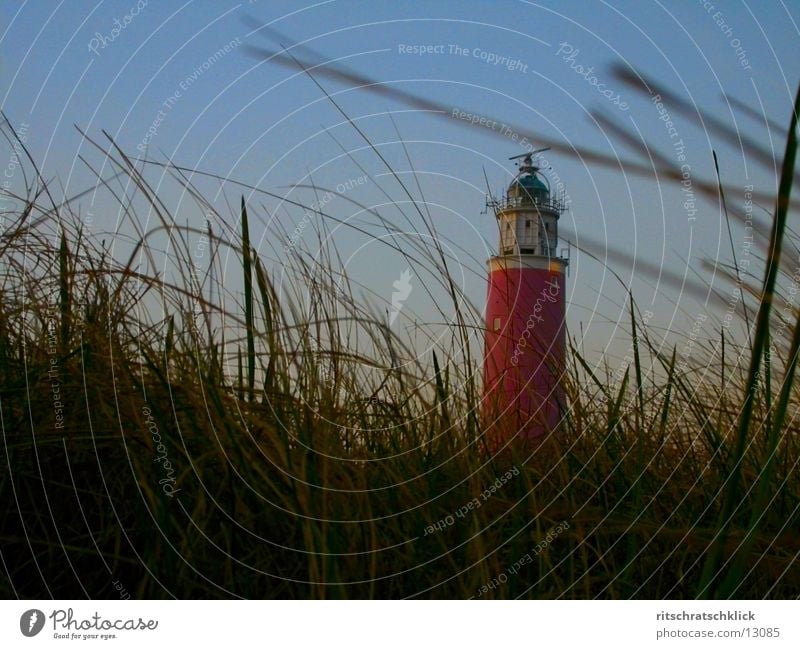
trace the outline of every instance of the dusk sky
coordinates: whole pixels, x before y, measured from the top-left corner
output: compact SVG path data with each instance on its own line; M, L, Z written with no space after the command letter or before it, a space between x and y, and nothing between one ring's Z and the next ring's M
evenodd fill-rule
M692 180L715 180L711 149L716 148L731 210L742 210L745 186L773 195L776 175L746 159L741 151L667 103L672 133L656 103L612 74L614 65L638 72L783 157L783 136L765 128L767 118L785 126L800 75L797 2L446 2L225 2L198 0L184 4L122 0L110 2L3 2L2 110L15 128L24 131L26 143L43 174L70 196L91 187L96 178L78 156L85 157L106 179L114 173L74 126L101 143L105 130L125 152L217 174L305 203L316 200L312 189L288 187L313 183L377 210L397 227L421 237L380 189L396 201L408 200L377 156L306 75L256 58L247 46L274 50L280 46L253 24L267 25L294 41L377 81L459 111L491 117L495 126L467 126L319 75L320 82L402 176L417 200L421 191L445 244L464 265L453 272L472 302L482 309L486 289L484 261L498 243L494 218L485 212L485 168L493 193L507 185L515 166L507 159L525 149L501 128L503 123L519 125L549 141L640 161L623 140L592 117L600 114L664 155L675 169L687 164ZM718 205L695 194L693 205L680 186L601 167L555 150L546 154L550 176L563 180L571 206L560 222L563 237L625 252L632 261L609 260L609 264L634 291L641 308L654 311L653 325L685 333L705 305L664 282L655 294L656 278L638 270L634 258L681 275L704 259L730 261L730 242ZM613 322L627 326L623 287L598 263L572 249L568 281L567 323L574 335L582 322L588 345L600 351L615 337ZM258 220L256 244L271 268L279 268L289 242L315 252L314 222L294 207L243 188L198 178L195 182L235 225L235 206L243 193ZM385 303L407 262L380 245L345 228L332 233L352 280L364 284L364 295ZM129 232L113 199L101 190L72 205L83 215L91 212L90 231L99 236L108 231ZM178 219L203 226L202 215L170 182L164 181L164 197ZM325 207L339 218L370 221L355 205L336 197ZM435 319L430 295L414 291L407 305L423 319ZM743 231L734 225L734 249L743 255ZM405 142L420 183L414 180L397 132ZM724 94L752 108L755 117L726 102ZM421 269L413 269L412 284L431 281ZM279 231L299 233L296 242L276 238ZM160 185L160 170L148 167L149 180ZM12 174L12 187L20 190L21 176ZM364 169L344 154L336 139Z
M537 644L592 647L606 633L617 647L661 647L661 639L741 638L797 648L800 533L800 238L797 151L800 102L800 0L309 0L0 0L0 427L4 473L0 478L0 592L8 602L0 646L67 640L141 640L149 649L217 638L322 639L326 648L420 644L504 646L534 631ZM459 599L533 599L525 616L508 606L453 626ZM414 599L413 624L396 624L410 609L359 608L364 599ZM359 602L349 616L326 605L309 625L309 599ZM234 611L225 599L280 600ZM183 609L151 600L186 599Z

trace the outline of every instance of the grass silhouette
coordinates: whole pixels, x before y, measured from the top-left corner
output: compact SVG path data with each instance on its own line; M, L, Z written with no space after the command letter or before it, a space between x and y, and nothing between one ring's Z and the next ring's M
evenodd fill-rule
M796 365L800 339L797 308L786 288L786 260L797 259L797 237L788 226L796 151L796 105L789 129L769 242L762 242L764 281L730 268L724 276L756 305L752 344L733 341L720 326L719 342L698 341L691 359L656 342L633 297L629 301L632 365L621 373L617 364L593 365L572 337L562 380L566 403L559 431L536 443L511 443L495 454L486 445L478 360L470 350L483 328L479 308L465 300L451 274L452 261L428 213L363 133L359 132L399 184L430 237L422 244L373 211L389 236L382 242L437 277L451 302L438 305L449 334L424 355L375 308L355 295L356 279L342 274L333 245L316 256L287 254L285 273L299 279L296 293L278 288L249 237L254 198L229 215L213 214L205 229L179 225L142 170L156 164L180 183L203 213L212 209L191 180L204 172L164 163L134 161L111 141L97 147L127 186L124 193L103 182L132 223L139 223L130 194L158 223L139 235L126 259L86 234L70 202L57 204L30 156L28 185L0 238L0 410L3 435L2 592L5 597L111 597L118 582L135 597L302 597L325 598L473 597L593 598L796 597L800 577L798 445ZM315 76L331 76L411 105L443 108L314 59L314 52L266 54ZM580 151L587 161L653 177L652 167ZM242 272L241 294L222 278L220 259L232 254ZM330 222L354 228L323 209L258 190ZM159 272L151 240L168 238L171 272ZM733 192L721 183L701 181L695 187L709 197ZM192 257L199 236L209 248L208 264L199 270ZM654 93L656 84L619 72L621 80ZM680 173L663 162L658 177L680 181ZM754 142L744 143L754 160L766 165ZM587 241L581 250L599 257L599 243ZM722 123L708 122L723 141L728 135ZM707 293L709 287L697 279L690 290ZM612 252L610 259L631 261L622 251ZM356 348L349 344L355 334L367 343ZM661 271L636 262L646 275ZM736 316L749 318L743 299Z

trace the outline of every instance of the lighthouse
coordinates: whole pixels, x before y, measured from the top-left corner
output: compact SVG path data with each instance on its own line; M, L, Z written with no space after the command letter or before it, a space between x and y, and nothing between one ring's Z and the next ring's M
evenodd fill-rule
M560 384L565 365L565 271L569 261L558 254L558 222L564 208L563 198L553 196L547 179L533 161L533 155L544 149L511 158L522 158L518 171L501 199L488 201L496 217L499 233L499 250L488 261L488 286L485 334L483 411L491 448L497 449L513 438L529 439L540 437L557 428L563 409L563 395Z

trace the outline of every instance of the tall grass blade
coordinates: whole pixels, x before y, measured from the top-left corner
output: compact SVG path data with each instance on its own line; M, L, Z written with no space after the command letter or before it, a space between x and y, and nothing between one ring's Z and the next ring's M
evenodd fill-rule
M243 262L245 310L245 319L247 346L247 391L248 399L252 401L254 397L255 375L255 334L253 300L252 269L252 256L248 219L244 196L242 196L241 201L242 256Z
M60 238L59 257L59 291L60 323L60 351L62 355L66 354L68 350L70 335L71 309L71 297L69 275L69 251L66 236L66 232L62 229Z
M779 271L781 253L788 212L796 158L798 113L800 109L800 88L798 88L789 128L776 205L765 279L760 307L757 315L753 349L732 460L733 464L728 478L718 522L718 532L701 574L698 595L702 597L711 596L714 592L714 582L717 577L720 563L738 501L742 464L748 438L754 402L758 388L758 377L769 332L772 300Z

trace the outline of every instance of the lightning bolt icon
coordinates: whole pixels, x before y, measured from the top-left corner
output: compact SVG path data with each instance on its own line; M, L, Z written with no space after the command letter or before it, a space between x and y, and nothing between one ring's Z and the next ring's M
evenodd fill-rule
M32 612L29 621L29 632L32 631L32 630L38 619L38 616L36 612L34 612L36 611Z

